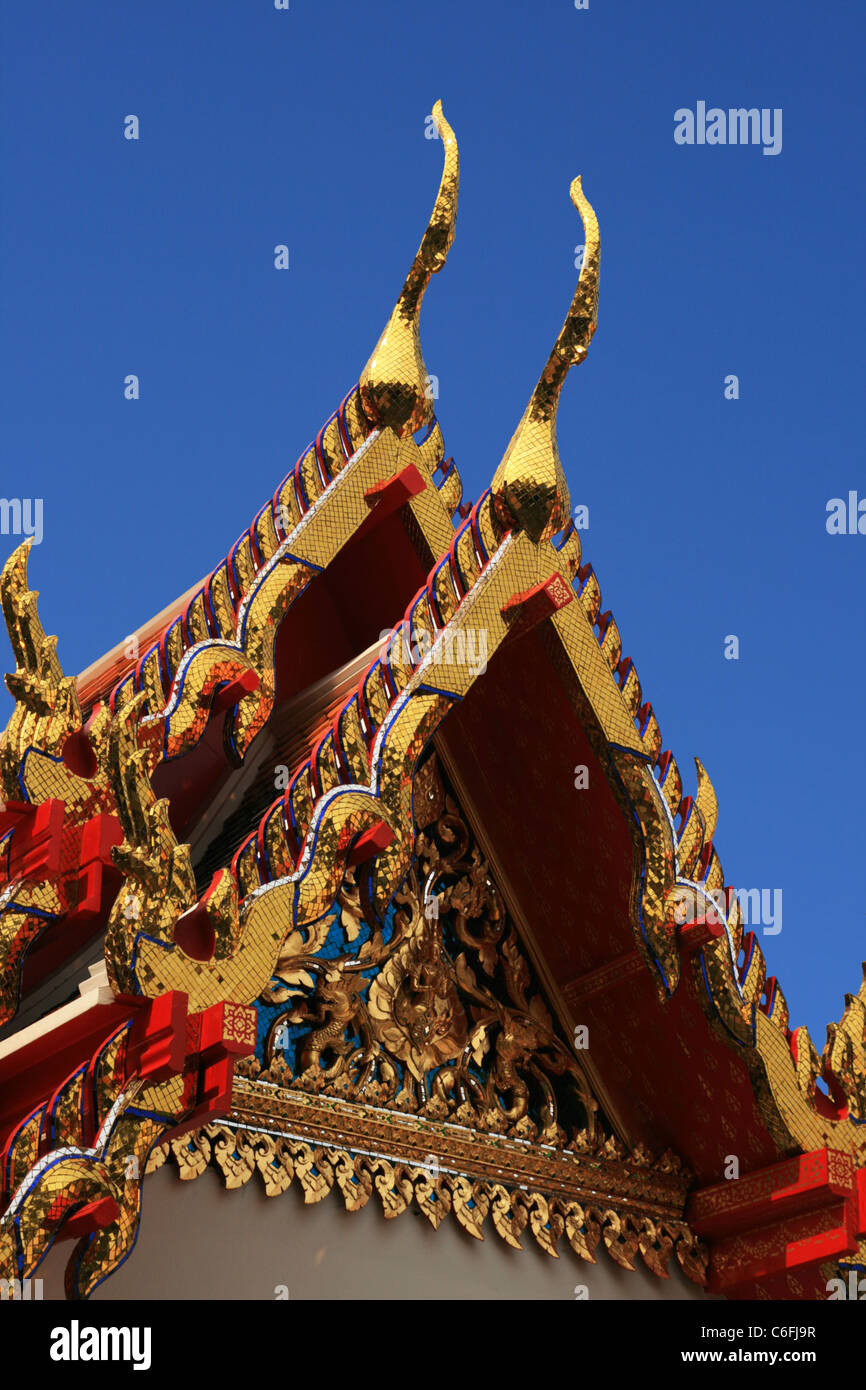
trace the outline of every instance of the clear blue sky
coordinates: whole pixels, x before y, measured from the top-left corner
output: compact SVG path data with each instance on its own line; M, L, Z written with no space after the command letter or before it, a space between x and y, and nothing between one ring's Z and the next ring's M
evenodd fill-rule
M866 914L863 898L864 655L862 615L866 536L828 536L826 501L866 487L862 449L863 7L850 3L594 0L580 13L569 0L333 3L301 0L279 13L270 0L151 0L146 4L40 2L4 7L2 22L2 495L44 498L44 537L30 564L46 630L58 633L66 671L78 671L216 564L356 378L383 326L426 222L441 168L441 144L424 139L425 117L439 96L461 144L462 184L456 243L422 310L425 361L440 380L439 418L471 499L488 483L555 336L574 287L573 248L582 238L567 186L579 171L602 226L601 323L586 364L569 378L560 413L560 443L574 502L591 507L584 544L664 732L688 778L693 753L704 761L721 799L718 844L729 883L783 891L783 932L761 942L799 1022L808 1022L817 1045L859 983ZM782 108L783 152L767 158L758 147L678 147L673 138L676 108ZM291 271L273 269L273 246L290 246ZM126 374L140 376L141 400L123 400ZM740 636L740 661L723 659L725 635ZM127 114L140 117L140 141L122 138ZM723 399L726 374L739 375L740 400Z

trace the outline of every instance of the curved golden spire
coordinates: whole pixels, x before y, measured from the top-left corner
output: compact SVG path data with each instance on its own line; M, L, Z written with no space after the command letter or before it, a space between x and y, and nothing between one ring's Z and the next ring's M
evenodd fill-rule
M439 189L429 223L391 316L360 378L361 401L366 415L375 426L392 428L401 436L412 434L430 420L432 409L427 373L420 347L419 323L421 302L431 276L442 269L455 234L459 180L459 156L456 138L442 112L441 102L437 101L431 113L444 146L444 166Z
M570 186L570 198L582 217L585 234L585 253L572 305L523 416L511 440L492 482L492 492L497 515L504 526L522 529L534 542L552 536L567 523L571 504L556 440L556 415L562 386L571 366L583 362L596 327L600 266L600 238L598 221L577 177Z

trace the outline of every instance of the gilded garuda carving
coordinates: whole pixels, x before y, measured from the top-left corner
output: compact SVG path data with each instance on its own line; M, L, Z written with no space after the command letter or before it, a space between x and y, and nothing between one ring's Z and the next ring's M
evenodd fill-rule
M704 1282L707 1253L681 1216L691 1178L671 1153L655 1161L641 1148L628 1155L604 1122L591 1087L552 1016L489 866L433 753L414 775L416 836L411 866L381 925L364 906L355 872L348 872L331 910L303 941L288 938L261 1001L257 1055L239 1062L230 1122L211 1124L154 1152L152 1170L172 1156L183 1179L195 1178L212 1162L230 1189L259 1176L269 1197L281 1194L296 1180L309 1203L338 1191L349 1211L360 1210L375 1192L390 1219L415 1205L435 1227L450 1213L473 1237L483 1238L485 1223L516 1249L526 1229L546 1253L556 1255L561 1237L574 1254L591 1262L600 1246L624 1268L633 1269L639 1257L653 1273L666 1278L672 1256L691 1280ZM401 1112L409 1127L382 1124L391 1110Z
M450 788L445 786L434 755L415 776L422 820L409 873L395 894L383 928L359 921L354 881L346 882L330 916L323 918L300 952L287 941L262 1002L276 1006L291 1000L291 1008L269 1010L264 1055L241 1065L243 1076L265 1075L310 1092L381 1105L490 1132L562 1147L579 1133L583 1144L598 1139L597 1104L574 1054L555 1025L492 876Z

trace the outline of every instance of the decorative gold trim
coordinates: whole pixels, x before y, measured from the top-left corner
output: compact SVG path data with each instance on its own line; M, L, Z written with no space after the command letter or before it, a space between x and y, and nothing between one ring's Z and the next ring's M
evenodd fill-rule
M689 1177L670 1154L654 1163L644 1150L625 1158L615 1140L608 1141L607 1150L592 1154L564 1153L481 1134L476 1131L247 1082L237 1078L231 1118L156 1150L147 1171L152 1172L172 1156L183 1180L194 1180L211 1164L219 1171L228 1190L240 1188L257 1173L268 1196L280 1195L297 1179L309 1205L336 1189L350 1212L365 1207L375 1187L387 1220L402 1214L414 1202L435 1229L449 1213L479 1241L488 1215L498 1236L518 1250L526 1227L542 1250L556 1258L562 1235L576 1256L593 1263L600 1243L620 1266L634 1270L638 1254L654 1275L667 1278L671 1253L693 1283L705 1284L707 1250L682 1218Z
M764 955L754 936L745 937L741 908L735 899L720 908L726 880L714 840L719 801L704 766L696 759L697 782L694 798L684 795L682 777L674 755L662 752L661 733L650 703L644 702L632 661L621 659L621 641L611 614L600 616L601 592L590 565L577 571L581 551L577 533L569 529L555 551L566 573L577 576L577 603L566 604L551 616L550 624L606 740L609 756L640 824L643 840L643 873L633 913L635 943L652 972L662 1000L679 986L682 963L673 912L687 905L692 921L701 916L720 921L724 933L695 953L693 964L699 996L715 1031L747 1064L763 1120L781 1148L808 1151L825 1145L854 1155L860 1165L866 1164L866 1126L858 1122L866 1112L866 977L856 995L846 995L846 1009L839 1024L830 1024L823 1055L819 1056L805 1027L788 1034L789 1011L783 991L774 980L769 990ZM832 1102L818 1093L818 1079L822 1077L835 1097Z

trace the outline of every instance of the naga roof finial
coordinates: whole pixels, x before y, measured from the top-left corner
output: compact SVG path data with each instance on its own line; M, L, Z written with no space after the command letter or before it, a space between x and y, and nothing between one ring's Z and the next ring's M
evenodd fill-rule
M429 222L392 314L360 378L361 401L366 415L375 426L392 427L399 436L411 435L427 423L432 415L431 396L420 344L419 323L421 302L431 276L442 269L455 234L459 180L459 156L456 138L442 111L441 101L437 101L431 114L444 145L444 166L439 189Z
M571 366L583 362L596 327L600 265L600 237L597 216L584 195L579 175L570 186L570 198L582 217L586 239L581 270L572 305L523 416L509 444L492 482L492 490L497 516L503 526L520 528L535 542L557 533L567 522L571 503L556 440L556 415L562 386Z

